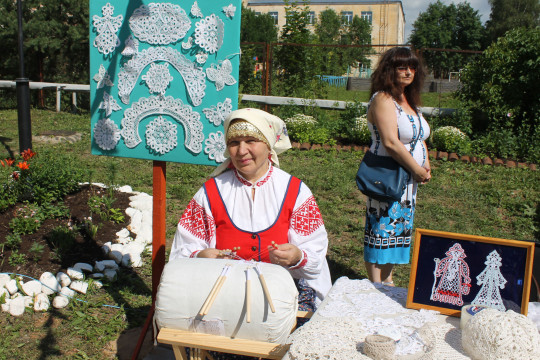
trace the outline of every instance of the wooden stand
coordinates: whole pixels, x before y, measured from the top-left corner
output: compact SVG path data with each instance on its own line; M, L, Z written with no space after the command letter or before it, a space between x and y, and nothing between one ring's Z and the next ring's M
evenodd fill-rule
M178 360L213 360L212 356L207 351L212 351L263 358L266 359L282 359L289 349L289 345L284 345L266 342L241 339L234 339L227 337L166 328L161 328L156 340L160 343L172 345L175 357ZM310 318L313 313L299 310L297 317L302 318ZM186 346L190 348L190 359L189 359L185 350Z

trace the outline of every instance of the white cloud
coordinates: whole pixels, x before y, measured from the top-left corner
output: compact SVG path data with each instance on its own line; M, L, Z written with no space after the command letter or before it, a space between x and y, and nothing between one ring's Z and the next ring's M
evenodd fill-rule
M416 20L420 12L425 12L430 4L436 2L436 0L402 0L403 9L404 11L406 24L405 25L405 42L407 42L412 30L412 26ZM468 2L472 8L478 11L481 18L482 23L485 23L489 18L491 8L487 0L468 0ZM442 0L442 3L448 5L452 3L458 4L466 1L460 1Z

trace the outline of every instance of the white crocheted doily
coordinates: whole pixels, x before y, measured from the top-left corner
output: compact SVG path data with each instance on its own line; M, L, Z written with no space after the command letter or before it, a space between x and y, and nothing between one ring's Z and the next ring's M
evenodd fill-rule
M540 359L540 336L534 323L526 317L511 310L504 312L493 309L485 309L477 314L468 321L463 329L462 340L463 348L468 355L475 359L484 360L531 359Z

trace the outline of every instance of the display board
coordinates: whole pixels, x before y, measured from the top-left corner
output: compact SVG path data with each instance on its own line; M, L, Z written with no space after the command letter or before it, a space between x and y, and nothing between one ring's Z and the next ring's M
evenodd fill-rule
M471 304L488 306L502 311L511 310L527 315L534 251L534 242L517 241L429 230L416 229L414 248L408 292L407 307L418 309L423 308L436 310L447 315L460 316L461 307Z
M224 149L223 122L227 115L238 106L238 76L240 56L240 0L222 0L154 2L146 1L90 0L90 61L92 154L209 165L217 165L224 161Z

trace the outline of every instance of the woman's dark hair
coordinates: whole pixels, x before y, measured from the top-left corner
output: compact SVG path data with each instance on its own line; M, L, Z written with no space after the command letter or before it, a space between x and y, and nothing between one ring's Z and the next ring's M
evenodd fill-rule
M416 70L413 82L404 89L404 94L409 104L414 110L421 104L420 93L423 83L425 75L422 63L418 57L408 48L404 47L395 47L386 51L381 57L377 67L371 77L371 84L370 97L378 91L383 91L397 98L399 94L399 90L395 83L396 67L407 66L414 67Z

